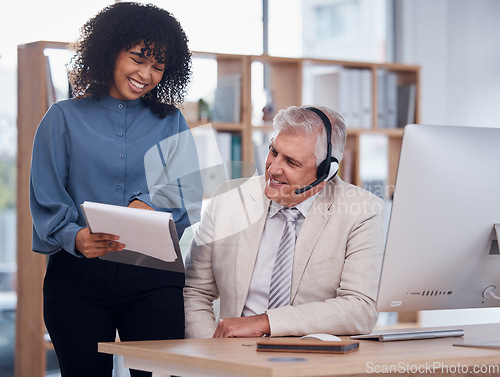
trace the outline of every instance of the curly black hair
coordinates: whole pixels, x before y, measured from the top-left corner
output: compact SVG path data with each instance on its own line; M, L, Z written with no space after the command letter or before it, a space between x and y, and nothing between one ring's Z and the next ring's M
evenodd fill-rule
M167 11L150 4L141 4L133 2L120 2L106 7L95 16L85 23L81 30L81 34L75 45L75 54L72 60L70 79L73 96L77 98L91 97L98 100L109 94L117 56L123 50L127 50L143 41L142 53L148 57L153 57L160 62L165 64L165 71L159 84L142 98L144 105L150 107L151 111L158 114L163 118L174 111L176 107L183 103L191 77L191 53L188 48L188 40L179 22Z

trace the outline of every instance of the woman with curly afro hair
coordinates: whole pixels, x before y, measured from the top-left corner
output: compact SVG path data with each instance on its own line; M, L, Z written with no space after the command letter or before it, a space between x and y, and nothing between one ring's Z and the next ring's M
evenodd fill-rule
M191 56L186 35L178 22L169 12L152 5L124 2L107 6L81 28L81 37L76 43L70 81L74 98L57 102L51 106L40 123L34 140L30 181L30 202L33 221L33 251L50 256L44 282L44 320L56 352L63 377L112 376L113 356L97 353L97 342L115 341L116 332L123 341L184 338L184 313L183 298L184 274L178 263L161 262L161 269L158 260L128 250L116 234L90 233L80 206L86 201L148 210L170 212L180 239L185 228L199 220L202 193L195 144L185 120L176 106L182 105L191 74ZM131 370L131 377L147 376L151 373Z

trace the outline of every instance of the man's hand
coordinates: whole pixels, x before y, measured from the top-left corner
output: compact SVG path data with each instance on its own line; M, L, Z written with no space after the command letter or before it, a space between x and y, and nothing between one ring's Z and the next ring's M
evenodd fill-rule
M118 242L119 237L115 235L103 233L91 233L87 227L82 229L77 233L75 241L75 248L87 258L93 258L101 256L109 252L119 251L124 250L125 244Z
M145 203L141 201L136 199L137 200L134 200L127 206L131 208L136 208L150 210L154 210L154 209Z
M215 338L242 337L260 337L264 335L270 334L270 326L267 314L262 314L260 315L245 317L221 319L212 337Z

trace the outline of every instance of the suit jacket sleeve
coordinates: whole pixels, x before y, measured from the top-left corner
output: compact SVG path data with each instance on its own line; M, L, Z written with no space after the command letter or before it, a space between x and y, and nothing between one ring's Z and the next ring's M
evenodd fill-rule
M213 306L214 301L219 297L219 295L212 268L211 256L213 243L212 241L214 229L213 207L216 197L213 197L202 216L201 222L195 232L186 260L186 285L184 289L184 294L186 321L185 334L186 338L211 338L216 328L216 321Z
M190 338L211 337L216 329L216 319L213 308L213 302L220 296L220 316L226 318L241 316L251 278L270 201L263 194L264 177L253 177L233 180L223 183L211 199L202 216L201 222L195 233L186 261L186 283L184 291L186 320L186 336Z
M358 197L357 204L362 203L357 217L350 213L344 215L333 211L330 221L346 218L335 223L335 227L326 227L320 237L329 237L328 233L335 234L334 238L345 238L345 255L341 249L336 265L343 264L340 274L340 281L332 284L335 278L328 276L327 270L315 274L311 269L307 270L300 285L308 288L300 288L291 305L267 311L270 323L271 336L301 335L315 333L329 333L339 335L363 334L371 332L377 319L376 300L383 254L383 201L366 192L362 196L362 200ZM333 245L338 243L339 239L325 243L325 245ZM328 298L329 285L333 291ZM323 296L319 299L312 297L318 294ZM309 273L309 282L304 281ZM318 265L318 269L327 267ZM338 252L332 250L334 255ZM316 292L322 289L322 293Z

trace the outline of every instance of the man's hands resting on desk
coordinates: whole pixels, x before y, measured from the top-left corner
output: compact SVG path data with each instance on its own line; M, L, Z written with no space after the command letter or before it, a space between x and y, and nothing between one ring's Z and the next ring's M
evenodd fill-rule
M213 338L245 337L259 337L270 334L270 326L267 314L262 314L258 315L245 317L221 319L213 335Z

